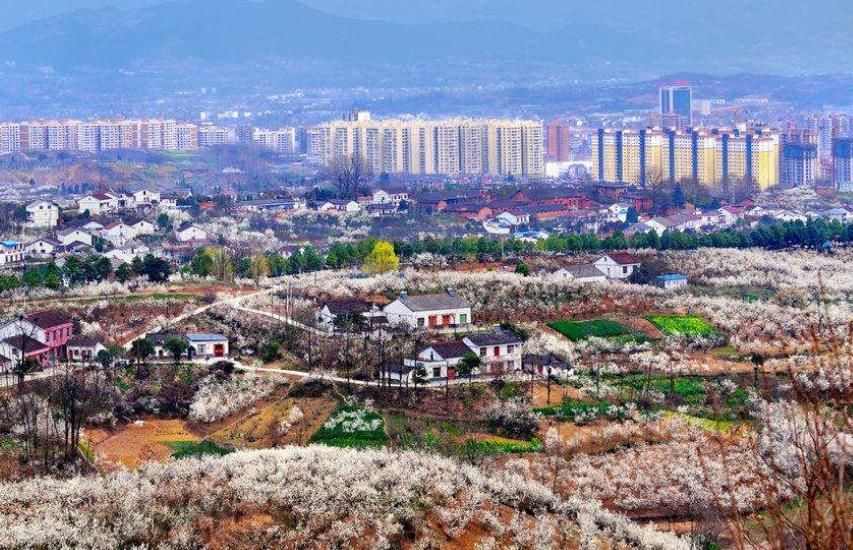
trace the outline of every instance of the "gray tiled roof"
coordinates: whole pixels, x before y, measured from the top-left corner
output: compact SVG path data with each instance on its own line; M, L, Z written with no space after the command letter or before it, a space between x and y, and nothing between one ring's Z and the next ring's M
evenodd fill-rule
M445 359L460 358L465 356L470 353L473 353L471 349L462 341L451 341L449 342L438 343L430 346L441 358Z
M581 264L577 265L570 265L562 268L576 278L596 278L603 277L604 273L592 264Z
M523 341L517 334L509 330L497 330L493 332L469 335L467 338L471 341L471 343L477 346L504 345L509 344L521 344Z
M402 294L398 299L413 312L424 311L459 309L469 308L471 307L469 302L452 291L449 290L444 293L410 296L406 294Z

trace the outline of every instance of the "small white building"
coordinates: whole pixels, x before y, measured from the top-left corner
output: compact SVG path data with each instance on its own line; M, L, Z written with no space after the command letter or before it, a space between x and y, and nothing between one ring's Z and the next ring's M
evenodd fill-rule
M82 363L90 363L96 361L99 352L107 349L99 339L90 336L80 335L75 335L69 341L66 347L68 359L73 362Z
M175 234L176 238L179 242L189 242L206 241L208 237L206 232L196 226L193 225L177 230Z
M191 349L194 358L223 358L229 356L229 342L228 338L221 334L207 333L190 333L186 335L186 340Z
M655 285L665 289L674 289L686 287L688 286L688 279L687 275L679 273L673 273L656 276L654 280Z
M362 208L360 204L353 200L329 200L319 205L317 209L320 212L336 212L355 213L360 212Z
M119 207L119 198L113 194L107 193L95 193L84 197L78 200L78 210L82 213L88 211L91 216L98 216L117 211Z
M23 261L25 252L23 244L17 241L11 240L0 241L0 265L4 265Z
M492 332L472 334L463 338L463 342L480 357L482 365L476 374L508 374L522 371L522 347L523 341L514 331L498 329Z
M135 231L137 236L146 235L153 235L156 231L156 227L150 222L146 220L141 220L137 222L130 225Z
M405 323L412 327L433 329L463 327L471 326L472 320L471 304L449 288L444 293L410 296L407 292L403 291L396 300L385 306L383 310L389 323L393 325L401 323Z
M115 248L104 253L103 256L111 260L116 265L123 263L129 264L137 257L142 258L150 252L150 248L135 241L129 241L121 246Z
M161 202L160 201L160 193L143 189L133 192L133 201L136 206L146 206Z
M54 203L46 201L36 201L26 206L28 217L26 225L31 228L53 228L57 226L59 221L60 211L59 207Z
M64 246L69 246L75 243L81 243L91 247L93 243L92 235L83 230L75 228L72 228L56 232L56 239Z
M129 242L137 237L137 233L134 228L120 221L106 225L101 232L101 237L110 242L116 247L123 247Z
M62 243L52 238L42 238L27 244L25 248L26 255L32 257L42 257L51 256L57 252L60 247L62 247Z
M607 276L597 267L593 264L580 264L578 265L571 265L563 267L555 271L553 275L562 279L566 279L576 281L582 283L599 282L603 282L607 280Z
M608 279L616 279L621 280L630 278L635 269L641 265L640 260L631 254L626 252L615 252L600 257L593 265L605 274Z

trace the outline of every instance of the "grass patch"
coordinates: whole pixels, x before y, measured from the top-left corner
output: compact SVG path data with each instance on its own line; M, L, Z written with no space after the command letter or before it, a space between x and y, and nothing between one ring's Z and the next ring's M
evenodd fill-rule
M609 416L618 418L620 409L605 400L600 400L591 402L573 399L565 399L561 405L533 409L544 416L553 417L570 421L586 421Z
M492 455L522 453L542 452L543 448L542 442L537 438L527 441L515 440L496 437L485 439L470 439L466 440L461 451L467 455Z
M562 320L549 323L549 326L564 336L573 341L579 341L584 340L590 337L611 338L618 337L636 337L635 333L629 328L621 324L611 320L605 319L599 319L587 321L570 321Z
M311 436L310 443L323 444L328 446L350 448L376 448L388 446L389 438L385 431L385 424L381 415L374 411L355 405L343 405L338 407L326 422Z
M726 433L730 432L740 424L738 422L727 420L705 418L677 412L673 411L663 411L664 418L678 418L683 420L690 424L709 431Z
M707 321L701 317L695 316L659 315L650 315L645 318L656 326L660 331L667 335L683 335L689 337L705 337L717 334L717 330Z
M221 447L210 441L173 441L163 443L173 451L172 456L176 459L205 456L211 455L216 456L223 456L233 452L223 447Z

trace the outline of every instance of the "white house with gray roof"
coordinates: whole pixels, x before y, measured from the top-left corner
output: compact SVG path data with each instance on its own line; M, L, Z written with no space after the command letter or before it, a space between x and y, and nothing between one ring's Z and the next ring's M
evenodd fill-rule
M400 296L383 309L389 323L393 325L405 323L412 327L433 329L467 327L472 324L472 313L470 303L450 289L442 293L411 296L405 291L401 292Z

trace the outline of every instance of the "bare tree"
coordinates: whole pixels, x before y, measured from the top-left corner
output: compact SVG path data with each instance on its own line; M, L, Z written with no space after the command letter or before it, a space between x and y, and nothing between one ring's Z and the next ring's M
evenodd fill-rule
M359 190L368 180L371 176L371 171L364 158L356 154L351 155L335 157L331 162L329 166L329 176L336 186L339 198L354 198L358 195Z

